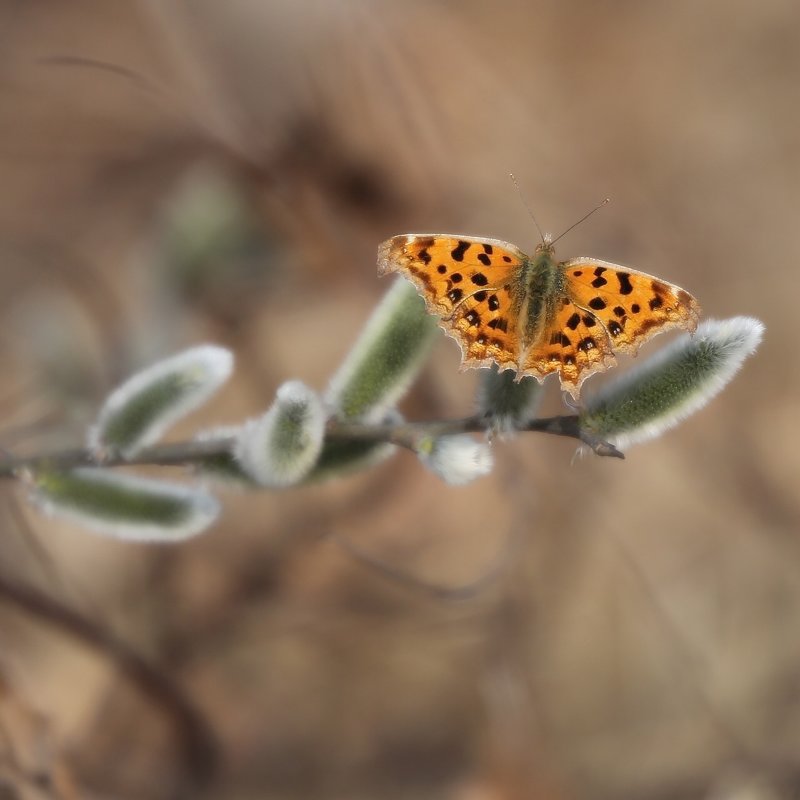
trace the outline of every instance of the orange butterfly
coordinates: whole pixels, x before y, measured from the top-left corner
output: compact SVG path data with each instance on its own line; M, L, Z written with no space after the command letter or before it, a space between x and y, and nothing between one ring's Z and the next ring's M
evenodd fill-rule
M555 260L552 241L546 237L530 257L511 244L497 240L445 234L409 234L396 236L380 244L378 252L378 275L399 271L413 282L431 312L445 332L458 342L462 352L462 368L497 367L516 370L518 380L530 374L540 380L557 371L563 388L577 401L583 380L616 364L615 353L635 354L641 344L659 333L676 327L694 332L701 311L695 298L683 289L641 272L593 258L580 257L561 262Z

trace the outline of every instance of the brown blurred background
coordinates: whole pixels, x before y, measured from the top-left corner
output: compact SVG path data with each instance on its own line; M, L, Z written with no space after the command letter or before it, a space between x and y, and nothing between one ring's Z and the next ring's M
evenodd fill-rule
M513 2L212 2L41 2L0 4L0 335L2 446L20 453L79 443L105 393L134 369L191 344L214 340L236 352L237 376L219 398L170 435L187 436L201 425L232 423L263 410L286 378L323 389L386 286L375 277L375 246L397 232L436 230L503 238L531 250L539 237L506 174L513 170L545 229L558 233L607 195L614 202L559 243L560 256L591 255L660 275L696 293L708 317L754 315L768 326L763 348L719 398L672 433L629 451L627 460L573 459L574 443L531 434L497 446L495 473L465 489L448 488L405 453L371 471L323 485L280 493L224 493L225 517L211 532L177 547L157 547L109 541L36 516L16 486L3 486L0 586L0 797L550 800L577 798L800 798L800 518L796 291L800 293L800 9L794 0ZM470 412L477 375L457 372L457 347L443 338L402 410L412 419L448 418ZM403 583L361 563L331 533L398 571L442 587L480 586L452 596ZM543 410L557 411L561 399L549 383Z

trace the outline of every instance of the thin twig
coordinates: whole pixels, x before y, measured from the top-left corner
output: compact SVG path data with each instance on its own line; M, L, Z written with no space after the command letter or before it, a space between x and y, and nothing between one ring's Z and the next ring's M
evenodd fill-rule
M449 586L429 581L405 571L362 549L334 531L330 531L327 535L332 540L357 562L397 584L429 595L436 599L450 601L458 601L470 599L495 582L510 566L518 555L523 538L517 533L511 536L493 562L480 576L466 584Z
M0 573L0 603L10 604L69 635L102 654L116 665L122 675L133 684L163 713L167 714L174 722L182 754L183 778L187 786L198 789L213 779L219 760L219 747L215 736L205 717L173 679L168 670L152 664L127 643L91 619L35 588L12 579Z
M163 444L143 449L133 457L117 455L99 455L88 449L70 449L30 456L7 456L0 459L0 479L17 477L26 471L40 471L46 469L63 469L82 466L97 466L108 467L145 465L166 466L191 466L193 462L229 453L234 444L232 436L214 439ZM370 425L362 423L329 420L326 435L331 440L342 440L392 443L415 451L423 438L492 431L492 418L488 416L473 416L455 420ZM521 431L539 432L572 438L580 441L598 455L624 458L624 454L611 444L600 439L581 427L579 416L565 415L531 420Z

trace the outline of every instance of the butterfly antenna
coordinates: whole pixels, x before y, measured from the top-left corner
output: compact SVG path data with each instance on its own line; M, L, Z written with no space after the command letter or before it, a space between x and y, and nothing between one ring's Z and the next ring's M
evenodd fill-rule
M508 173L517 190L521 201L532 219L537 229L543 244L545 241L545 237L540 226L539 225L534 214L526 200L518 183L513 173Z
M568 233L587 219L600 209L606 205L611 201L611 197L606 197L603 201L564 231L557 237L552 242L553 245Z

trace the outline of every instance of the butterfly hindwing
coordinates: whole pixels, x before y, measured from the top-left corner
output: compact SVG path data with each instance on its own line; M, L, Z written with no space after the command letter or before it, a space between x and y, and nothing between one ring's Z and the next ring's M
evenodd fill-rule
M461 346L465 367L489 366L495 362L501 367L516 367L519 348L519 338L511 293L502 287L497 289L491 288L483 289L470 295L457 305L447 320L443 320L442 325L448 334L457 340Z
M615 363L612 346L607 332L594 315L583 310L565 296L541 342L530 348L524 362L524 374L530 374L540 378L551 372L558 371L562 388L577 399L582 382L593 373L607 369Z

